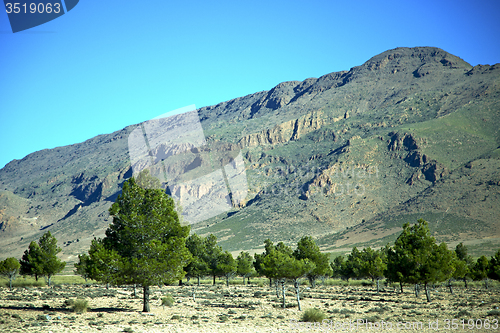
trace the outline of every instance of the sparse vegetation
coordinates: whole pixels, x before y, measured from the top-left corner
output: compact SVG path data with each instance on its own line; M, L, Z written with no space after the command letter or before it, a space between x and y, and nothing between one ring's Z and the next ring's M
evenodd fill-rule
M85 299L77 299L73 301L71 305L70 305L75 313L86 313L89 307L88 301Z
M322 322L326 317L326 315L320 310L316 308L310 308L305 310L301 318L301 321L306 322Z
M171 294L161 298L161 304L162 306L166 306L170 307L173 306L175 301Z

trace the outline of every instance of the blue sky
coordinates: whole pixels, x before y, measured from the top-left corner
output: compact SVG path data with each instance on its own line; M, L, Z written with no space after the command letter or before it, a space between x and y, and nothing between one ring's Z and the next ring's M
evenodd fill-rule
M169 111L192 104L202 107L270 88L283 81L301 80L351 68L388 49L404 46L436 46L460 57L473 65L500 63L500 1L490 1L348 1L175 1L81 1L73 10L59 18L29 30L13 34L2 4L0 14L0 168L13 159L20 159L34 151L81 142L99 134L110 133L126 126L150 119Z

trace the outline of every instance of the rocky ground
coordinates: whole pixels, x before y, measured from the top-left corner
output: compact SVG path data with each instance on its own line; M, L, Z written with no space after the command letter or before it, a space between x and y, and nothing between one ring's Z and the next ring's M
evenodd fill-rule
M14 289L0 288L0 332L232 332L342 332L409 331L434 332L437 324L440 331L467 332L471 331L500 332L500 291L497 286L487 290L478 285L469 288L457 287L451 295L446 287L441 287L432 291L432 302L428 303L423 292L417 299L409 286L402 295L389 286L377 294L372 286L319 286L311 290L304 285L302 305L302 312L298 310L292 288L287 293L287 309L280 308L281 301L277 299L274 289L264 286L223 285L194 287L190 286L169 286L152 288L151 313L143 313L140 288L134 298L132 288L106 288L96 285L61 285L53 287L27 287ZM327 321L320 325L299 321L305 309L316 307L325 313ZM75 313L69 304L78 297L88 300L89 310L84 313ZM173 306L162 306L162 296L173 295L174 301ZM197 291L193 300L192 290Z

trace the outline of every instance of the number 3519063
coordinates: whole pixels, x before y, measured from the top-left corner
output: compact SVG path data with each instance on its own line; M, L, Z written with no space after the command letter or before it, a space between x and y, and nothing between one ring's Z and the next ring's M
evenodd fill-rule
M61 10L61 3L55 3L54 4L48 3L47 4L41 3L30 3L29 5L26 3L6 3L6 11L8 14L15 13L13 14L24 13L48 13L46 14L54 13L58 14Z

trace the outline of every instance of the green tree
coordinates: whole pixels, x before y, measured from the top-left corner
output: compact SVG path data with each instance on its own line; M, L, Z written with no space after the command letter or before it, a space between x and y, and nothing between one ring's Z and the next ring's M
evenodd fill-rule
M453 278L458 279L462 279L466 288L468 287L467 283L467 279L470 275L473 268L474 264L472 257L468 253L468 248L462 243L458 243L455 249L456 257L455 270Z
M17 275L21 266L19 262L16 258L10 257L0 262L0 275L4 276L9 279L9 287L11 291L12 289L12 283L15 279Z
M256 274L256 272L253 265L253 259L251 255L247 252L243 251L241 251L236 260L237 262L237 274L242 277L243 277L243 285L245 285L245 278L248 278L248 282L250 278L250 277Z
M345 274L347 280L349 281L350 278L362 278L363 276L363 261L361 252L356 248L358 247L354 247L349 255L348 255L345 266L345 270L344 274Z
M196 234L192 234L187 238L186 242L186 246L192 255L192 259L190 263L185 267L186 275L188 277L197 278L197 283L199 287L200 284L200 278L209 275L210 272L208 263L206 261L204 238L201 237Z
M84 278L86 282L90 277L89 271L87 267L90 265L90 257L86 254L81 254L83 255L78 255L78 262L74 264L75 269L74 272L77 275L79 275Z
M105 238L101 240L94 240L89 251L90 258L95 264L97 280L120 285L131 284L142 286L143 290L143 312L150 312L149 296L150 292L150 286L169 283L182 278L185 274L183 269L191 259L191 255L185 244L186 238L189 233L189 226L181 226L173 199L160 189L152 188L143 188L137 185L133 177L124 183L122 191L109 211L114 220L105 232Z
M254 255L254 267L258 276L264 276L268 278L269 280L269 286L271 289L272 285L272 279L270 276L271 273L267 270L266 266L263 265L264 258L272 252L275 248L273 243L270 239L266 239L264 242L265 246L265 252L260 254L256 253Z
M347 279L346 274L345 276L346 268L346 262L344 257L342 256L337 256L334 260L334 261L330 263L330 265L332 269L332 277L335 278Z
M102 239L93 239L88 253L88 260L86 260L84 268L85 270L85 274L91 279L105 283L107 289L110 283L117 283L118 281L117 277L122 267L120 262L121 258L115 250L105 248L104 244Z
M40 247L38 243L34 241L31 241L28 248L24 253L20 262L21 267L20 268L20 275L27 275L35 277L35 280L38 281L38 277L43 275L43 262L42 255Z
M484 280L485 286L487 290L488 288L488 276L490 272L490 263L487 257L484 255L477 259L477 261L474 266L472 274L473 280L476 281Z
M380 291L379 282L384 276L384 272L387 267L386 261L384 257L384 252L379 250L375 251L369 247L362 250L361 256L362 262L361 267L362 275L365 277L369 277L372 281L376 281L377 294Z
M430 234L428 223L420 218L415 225L410 226L409 222L403 225L403 231L399 236L395 242L394 248L388 250L388 261L386 275L390 281L399 281L402 289L402 283L407 283L414 284L423 283L425 288L427 301L431 301L428 285L431 283L443 281L452 276L454 269L453 264L452 255L444 243L438 246L433 238ZM418 289L416 286L416 296L418 296Z
M66 263L57 258L57 254L61 252L61 248L57 247L57 240L49 231L40 237L38 244L34 242L31 242L28 250L26 250L21 260L21 274L35 276L37 281L39 276L43 276L46 280L49 287L50 286L53 275L58 273L64 269Z
M57 259L57 254L62 251L60 247L57 247L57 240L48 230L39 240L39 244L41 251L42 255L43 265L42 273L44 277L46 277L49 287L51 284L51 280L52 276L60 272L65 268L66 262L64 262L58 258Z
M216 283L216 278L220 272L219 273L218 267L219 261L222 257L223 252L221 247L217 243L217 236L211 234L204 239L204 261L208 264L209 272L213 279L213 285L217 284Z
M220 253L220 255L217 261L216 274L218 276L224 276L226 279L226 284L228 288L229 286L229 279L234 276L237 270L237 264L231 253L227 251Z
M300 279L304 277L313 270L315 269L315 264L308 259L298 259L294 257L291 248L280 242L273 249L269 249L269 253L264 257L263 262L264 270L269 278L271 278L276 281L276 286L278 291L278 285L281 285L282 293L281 291L283 306L284 309L286 307L285 292L285 285L287 280L292 281L294 285L298 302L299 310L301 310L300 299ZM277 295L279 297L278 292Z
M332 270L329 264L329 258L327 254L323 254L311 236L303 236L299 241L296 249L293 253L294 257L299 260L304 259L308 259L315 264L315 269L307 273L307 277L313 289L316 285L316 281L319 277L328 276L332 275Z
M489 277L495 280L500 280L500 248L490 260L490 268Z

